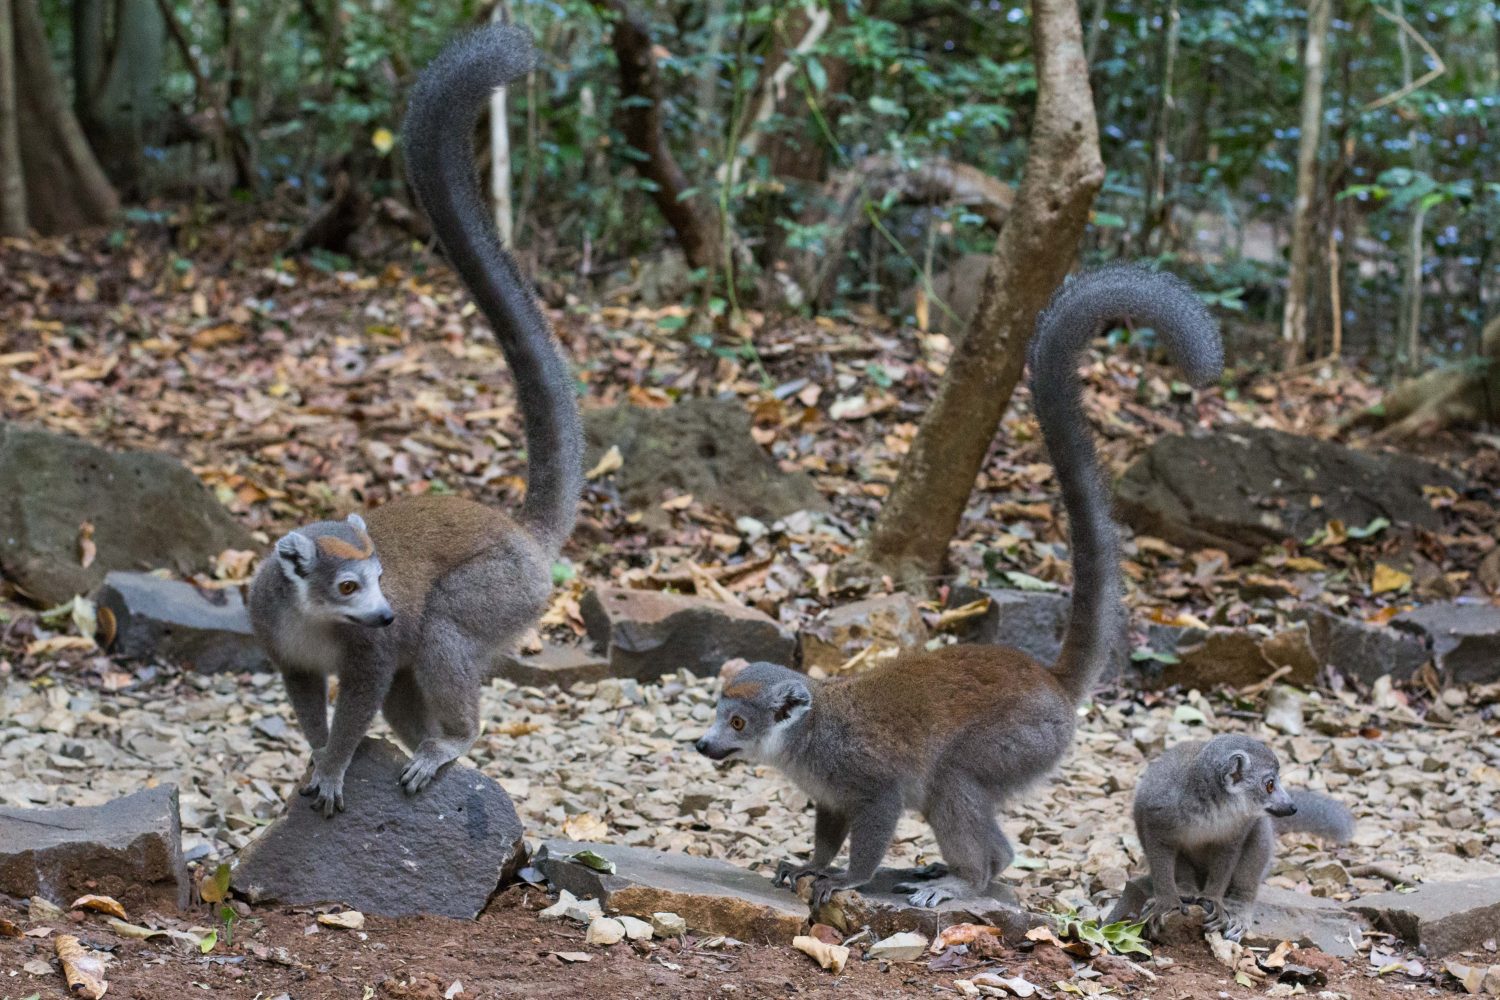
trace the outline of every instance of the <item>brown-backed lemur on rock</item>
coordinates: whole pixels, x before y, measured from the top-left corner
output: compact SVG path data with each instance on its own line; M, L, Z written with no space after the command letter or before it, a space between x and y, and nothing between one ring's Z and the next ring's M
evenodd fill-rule
M1070 523L1074 589L1061 653L1051 670L1016 649L968 644L908 652L865 672L818 682L781 666L757 662L726 675L713 726L697 743L698 751L717 761L736 756L777 766L816 802L814 854L809 865L781 863L775 881L788 884L813 874L812 902L819 907L837 890L862 886L877 872L904 809L921 811L933 829L946 866L932 866L933 881L901 887L916 905L934 906L951 897L982 895L1014 854L995 817L1001 804L1050 773L1071 745L1077 707L1125 639L1117 536L1110 514L1110 496L1081 407L1080 355L1088 343L1117 321L1128 319L1156 330L1188 377L1197 385L1214 380L1222 368L1222 348L1215 322L1187 285L1171 276L1119 264L1084 274L1064 284L1038 318L1029 354L1033 406L1052 460ZM829 867L848 838L851 861L846 871Z
M396 499L365 514L303 526L280 539L253 579L249 606L252 624L283 676L299 724L313 749L311 779L303 790L326 816L343 807L343 778L356 748L380 709L412 757L399 781L408 793L418 792L446 764L468 751L480 732L479 695L496 651L513 644L545 609L554 558L573 528L582 479L582 438L573 377L545 318L509 255L502 249L477 182L472 138L479 113L495 89L526 74L536 62L530 35L523 29L497 26L474 32L450 44L419 77L412 90L402 133L408 176L446 254L491 325L512 374L524 423L528 467L526 495L515 518L471 500L446 495ZM327 719L327 675L339 681L331 728Z
M1149 868L1151 896L1140 917L1146 919L1149 933L1158 934L1166 917L1195 903L1206 913L1205 929L1219 931L1226 939L1237 940L1244 934L1250 908L1272 864L1276 834L1292 832L1309 833L1337 843L1352 837L1354 822L1348 809L1330 797L1306 790L1287 791L1280 782L1278 757L1263 741L1244 735L1224 734L1207 741L1177 743L1149 764L1135 792L1134 822Z

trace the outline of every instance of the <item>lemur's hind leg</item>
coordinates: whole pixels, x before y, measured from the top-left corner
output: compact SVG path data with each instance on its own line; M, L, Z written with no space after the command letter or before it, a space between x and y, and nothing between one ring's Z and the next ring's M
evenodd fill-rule
M992 796L982 785L954 771L950 776L948 785L928 804L927 819L933 830L950 873L927 882L898 884L896 892L909 892L912 905L934 907L949 899L981 896L988 887L993 862L992 855L998 840L1005 840L994 817Z
M414 753L424 740L441 734L426 705L422 689L411 671L402 671L395 679L382 707L382 713L400 742L409 753Z

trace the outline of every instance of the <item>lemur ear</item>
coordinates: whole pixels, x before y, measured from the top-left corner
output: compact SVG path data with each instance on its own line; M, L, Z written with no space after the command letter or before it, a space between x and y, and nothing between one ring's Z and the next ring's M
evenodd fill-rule
M747 660L740 658L734 658L723 662L719 672L719 677L722 683L727 684L732 682L734 678L749 665Z
M275 547L276 553L283 571L290 578L305 578L309 573L315 557L315 544L311 538L298 532L292 532L278 540Z
M774 714L777 723L795 719L806 713L810 707L811 695L807 686L801 680L789 680L778 685L773 693Z
M351 527L362 532L366 531L366 524L363 518L357 513L350 513L346 518L346 523Z
M1231 755L1225 774L1226 787L1241 783L1245 780L1245 774L1248 763L1248 756L1241 752L1236 752Z

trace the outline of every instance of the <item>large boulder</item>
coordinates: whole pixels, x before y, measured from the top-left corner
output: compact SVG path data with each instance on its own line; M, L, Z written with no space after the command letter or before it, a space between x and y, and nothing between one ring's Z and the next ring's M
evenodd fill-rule
M1395 627L1420 637L1431 651L1437 666L1451 683L1489 683L1500 679L1500 607L1486 604L1462 604L1454 602L1441 602L1414 609L1397 616L1393 621Z
M701 677L715 674L726 660L737 658L791 665L795 658L796 641L792 634L773 619L756 609L689 596L605 586L587 592L580 608L589 637L606 654L613 675L649 681L683 668Z
M727 935L746 941L785 944L806 927L808 915L807 905L790 891L773 886L769 877L726 862L682 854L608 844L548 840L537 852L535 864L555 889L570 891L576 897L598 899L605 912L623 914L650 921L657 912L680 914L691 932ZM583 850L603 858L614 870L605 872L572 858Z
M108 574L96 597L102 619L107 611L112 635L108 651L126 658L143 660L156 659L186 665L202 673L231 672L263 672L272 669L267 655L252 633L247 610L238 587L205 592L188 583L148 574L116 571Z
M773 520L800 510L824 510L828 505L806 473L784 473L751 435L750 419L743 406L735 400L694 398L660 410L625 406L585 411L584 422L591 466L612 446L618 448L624 463L611 476L625 506L642 513L647 524L664 527L670 520L660 506L668 491L692 494L696 501L734 515Z
M1020 649L1048 667L1055 662L1060 651L1070 605L1069 597L1058 593L1009 589L987 589L959 586L950 590L947 606L949 610L984 602L983 612L960 623L956 633L962 642L1009 646Z
M170 568L183 577L208 568L211 558L227 548L253 548L253 541L191 471L170 456L147 452L112 452L71 437L0 422L0 571L16 588L39 603L55 604L96 589L109 571ZM85 567L80 556L80 535L84 523L91 523L95 558Z
M1354 528L1380 517L1424 528L1438 528L1440 519L1421 490L1426 485L1459 485L1452 475L1433 465L1402 455L1358 451L1325 441L1259 428L1237 428L1194 437L1172 436L1158 438L1126 472L1116 488L1121 515L1135 529L1189 548L1210 547L1224 550L1237 559L1251 559L1264 547L1288 539L1304 539L1335 518Z
M1395 934L1411 944L1422 947L1428 956L1436 958L1461 951L1478 950L1500 935L1500 876L1423 884L1410 891L1392 891L1362 897L1345 904L1351 909L1370 918L1378 929Z
M397 781L408 760L398 747L384 740L365 738L358 749L345 778L346 810L326 819L306 799L293 792L282 815L245 849L233 874L233 887L251 901L293 904L342 903L367 913L389 916L432 915L471 919L480 913L498 886L512 876L525 856L522 828L511 800L497 782L472 768L455 762L441 770L433 782L413 797L405 794Z
M163 785L143 790L99 806L40 809L0 807L0 892L23 898L39 894L65 907L87 893L107 894L128 903L139 901L164 902L182 909L189 903L190 880L181 850L181 830L176 786Z
M536 654L504 653L497 657L495 667L496 675L518 685L538 687L556 686L566 690L577 684L597 682L611 675L610 663L606 658L579 646L545 642Z

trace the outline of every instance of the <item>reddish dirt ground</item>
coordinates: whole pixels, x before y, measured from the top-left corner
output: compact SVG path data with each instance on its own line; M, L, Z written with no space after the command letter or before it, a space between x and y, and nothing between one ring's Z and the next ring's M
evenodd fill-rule
M1059 980L1080 983L1073 960L1051 944L1007 952L960 972L935 972L920 964L890 964L853 958L840 977L821 970L810 959L786 946L744 945L711 949L695 938L640 946L588 947L576 925L538 920L533 911L549 901L535 888L514 887L497 897L477 922L434 918L368 919L362 932L317 927L310 910L259 908L236 924L233 944L202 955L158 938L145 942L118 936L97 917L73 915L59 922L59 933L73 933L89 946L111 952L108 997L123 1000L200 1000L207 992L221 997L272 1000L285 994L293 1000L440 1000L456 981L463 985L457 998L558 997L610 1000L663 1000L667 998L878 997L958 996L953 980L987 970L1024 978L1055 996L1068 995L1054 986ZM1251 997L1265 992L1239 987L1201 944L1167 949L1176 964L1156 971L1155 983L1114 958L1096 958L1092 963L1112 996L1167 998ZM21 970L28 961L54 959L51 938L0 939L0 1000L69 996L59 973L35 976ZM1411 997L1413 988L1366 977L1362 963L1347 966L1332 960L1328 989L1357 1000ZM555 952L588 952L589 963L564 963ZM0 907L0 914L21 920L25 913Z

